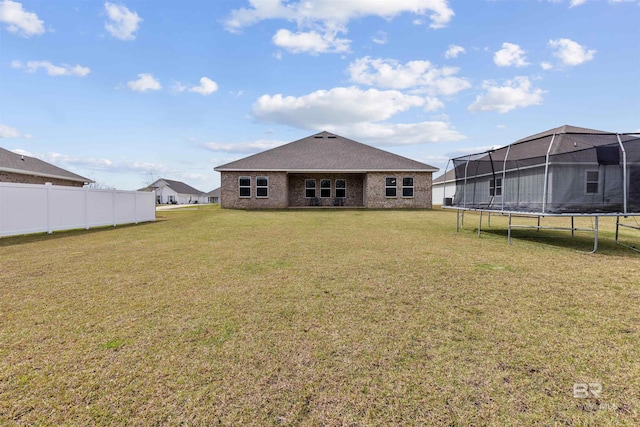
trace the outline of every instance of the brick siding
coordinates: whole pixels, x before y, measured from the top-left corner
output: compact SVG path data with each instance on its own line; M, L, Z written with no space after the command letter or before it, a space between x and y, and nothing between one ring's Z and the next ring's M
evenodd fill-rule
M81 187L85 184L77 181L72 181L61 179L42 177L30 175L20 174L8 172L0 172L0 182L20 183L25 184L44 184L48 182L52 183L54 185L64 186Z

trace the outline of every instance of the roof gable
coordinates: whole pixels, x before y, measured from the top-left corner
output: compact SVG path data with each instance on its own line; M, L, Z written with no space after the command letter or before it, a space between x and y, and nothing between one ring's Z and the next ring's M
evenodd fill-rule
M159 183L163 182L172 190L179 194L185 194L200 195L204 194L203 192L194 188L183 182L179 181L170 180L161 178L152 183L148 188L157 188Z
M88 183L93 183L94 181L71 172L36 158L17 154L0 147L0 171L50 178L54 178L77 182Z
M325 131L248 157L216 167L215 171L286 171L290 172L301 171L357 171L361 172L370 171L417 171L434 172L439 170L432 166L330 133Z

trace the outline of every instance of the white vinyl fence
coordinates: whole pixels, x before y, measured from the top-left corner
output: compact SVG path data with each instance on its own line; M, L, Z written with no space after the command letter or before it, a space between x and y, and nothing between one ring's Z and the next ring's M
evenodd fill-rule
M91 189L87 187L76 187L32 184L0 183L0 236L6 236L74 229L87 229L94 227L151 221L155 221L155 193L130 191Z

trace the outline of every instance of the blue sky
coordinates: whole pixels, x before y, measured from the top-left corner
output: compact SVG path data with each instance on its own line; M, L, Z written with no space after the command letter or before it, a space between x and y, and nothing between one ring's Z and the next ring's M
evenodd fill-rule
M0 0L0 147L48 161L112 188L137 189L160 177L183 181L203 191L210 191L221 183L215 166L325 130L445 169L448 158L502 144L564 124L617 132L640 132L640 0L285 0L149 1Z

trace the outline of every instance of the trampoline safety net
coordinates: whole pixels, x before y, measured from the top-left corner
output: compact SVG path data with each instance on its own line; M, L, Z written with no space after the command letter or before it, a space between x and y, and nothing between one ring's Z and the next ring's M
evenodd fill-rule
M584 129L580 132L567 131L565 126L521 140L496 150L459 157L452 160L455 171L456 188L451 207L457 208L552 214L640 213L640 134L618 134Z

